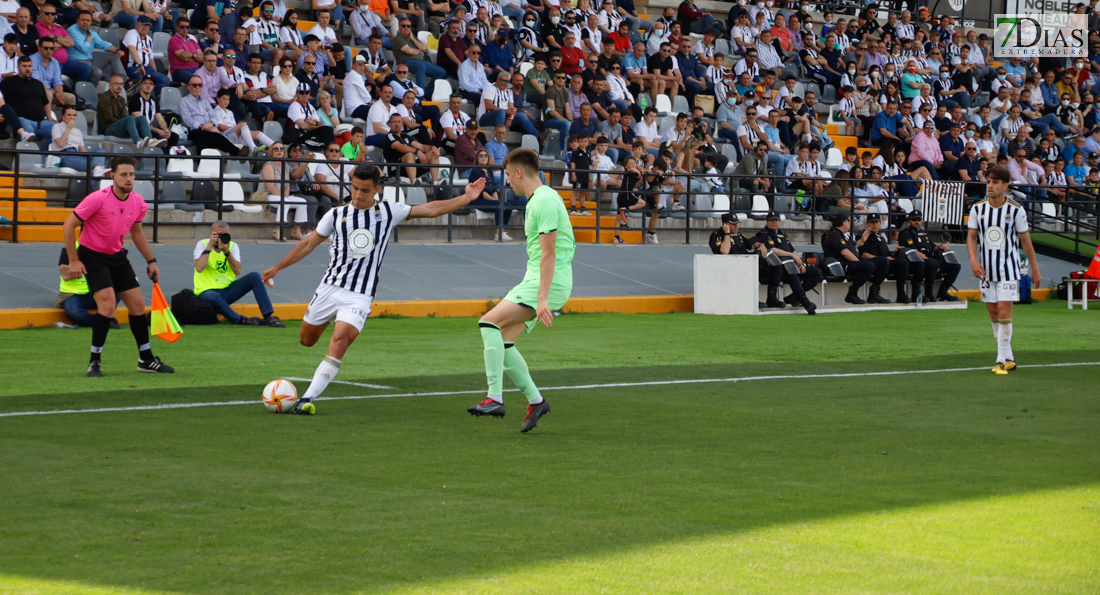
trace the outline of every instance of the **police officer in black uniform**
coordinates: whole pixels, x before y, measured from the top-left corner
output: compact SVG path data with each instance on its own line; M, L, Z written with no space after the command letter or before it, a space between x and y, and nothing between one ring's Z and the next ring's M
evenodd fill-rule
M710 237L709 244L713 254L745 255L756 254L760 255L760 283L767 283L766 271L768 267L763 258L766 254L766 250L757 243L755 249L753 241L739 232L739 218L735 213L721 214L722 228L713 232ZM769 303L760 303L760 308L771 307L786 307L785 303L777 299L773 300L769 293Z
M767 270L768 295L770 304L774 298L777 303L780 281L787 283L792 293L782 300L787 304L794 305L801 304L811 316L815 313L816 305L808 299L806 292L813 289L824 278L821 270L814 266L806 266L801 257L795 250L786 234L780 230L780 216L774 212L769 212L766 217L766 227L752 238L754 248L761 245L767 252L771 252L783 259L792 259L799 270L797 274L787 273L784 266L769 266Z
M922 226L923 218L920 210L913 210L908 214L909 227L900 232L898 238L899 247L916 249L923 259L923 293L919 283L913 300L918 302L918 298L930 301L960 301L957 297L948 294L948 290L953 284L961 270L961 264L947 263L944 257L945 252L951 251L950 245L946 242L938 246L933 244ZM943 271L943 282L937 296L932 299L933 283L938 271ZM914 275L915 279L921 272L918 266L918 272Z
M868 303L859 297L858 290L869 281L873 282L868 301L881 304L891 302L879 294L879 287L888 274L888 263L860 259L856 242L851 236L851 220L847 214L837 214L833 220L833 228L825 235L822 245L825 257L835 259L843 266L850 285L845 302L858 305Z
M886 265L889 274L894 274L897 280L897 303L906 304L910 303L907 293L906 284L909 278L910 266L909 260L901 253L901 248L890 249L886 234L881 233L881 216L877 213L872 213L867 216L868 226L856 243L861 259L874 262L877 268L882 263ZM878 285L871 288L873 294L878 295Z

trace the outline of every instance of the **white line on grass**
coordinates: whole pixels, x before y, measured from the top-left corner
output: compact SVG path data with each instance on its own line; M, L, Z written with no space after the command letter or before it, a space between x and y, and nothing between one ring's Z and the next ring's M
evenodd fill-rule
M394 390L394 387L382 385L337 380L333 380L329 383L349 385L360 387L390 390ZM311 382L311 379L307 378L291 377L283 377L288 380L307 382Z
M583 390L590 389L693 384L798 379L844 378L876 376L895 376L917 374L935 374L956 372L989 371L989 366L938 369L824 374L800 374L720 378L594 384L548 387L540 387L540 391ZM234 401L166 404L141 406L0 413L0 417L11 417L87 413L141 411L244 405L256 405L260 403L259 399ZM485 389L474 390L422 392L331 397L320 400L328 401L439 396L474 394L483 394ZM1065 363L1018 365L1018 368L1047 368L1089 366L1100 366L1100 362L1071 362ZM505 392L518 392L518 389L506 389ZM305 380L296 378L287 378L294 380Z

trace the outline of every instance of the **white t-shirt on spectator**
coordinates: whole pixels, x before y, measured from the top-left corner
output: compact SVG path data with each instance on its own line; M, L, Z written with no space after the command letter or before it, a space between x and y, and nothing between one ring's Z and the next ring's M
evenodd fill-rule
M494 85L482 90L481 97L477 111L477 116L479 119L486 113L486 100L493 101L495 107L502 109L506 109L510 107L514 96L513 92L509 89L502 91Z
M377 101L370 107L366 124L365 133L368 136L378 134L375 130L374 123L380 124L385 133L389 133L389 128L388 124L390 116L395 111L393 107L388 105L383 101Z
M643 120L635 124L634 129L636 136L644 139L648 142L654 142L658 140L659 136L658 128L656 120L652 124L647 126Z
M54 151L60 151L70 148L80 149L84 145L82 133L79 128L74 127L69 133L66 145L63 147L57 144L57 140L63 135L67 126L63 121L53 125L51 132L51 137L52 141L49 146L49 150Z
M246 82L246 86L248 86L247 82L251 82L251 88L262 91L266 89L270 86L270 80L265 72L261 71L258 75L253 75L248 73L244 73L243 76ZM273 101L271 96L265 94L260 98L254 101L258 103L269 103Z
M296 101L291 103L288 109L288 120L296 126L296 124L299 120L318 117L316 111L311 105L307 104L304 107L300 102Z
M338 39L334 31L331 27L322 28L319 23L317 24L309 30L308 34L311 34L317 37L320 41L322 47L330 46Z
M445 129L452 128L454 133L458 136L464 135L466 124L471 118L463 112L459 112L457 117L449 110L439 118L440 126Z

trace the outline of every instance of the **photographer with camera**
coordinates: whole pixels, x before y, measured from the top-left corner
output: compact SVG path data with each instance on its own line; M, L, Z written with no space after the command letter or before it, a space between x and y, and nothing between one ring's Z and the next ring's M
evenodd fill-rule
M199 240L194 251L194 294L211 303L217 312L233 323L251 326L267 326L277 328L286 327L273 313L273 308L259 273L252 272L238 278L241 270L240 246L233 242L228 231L228 224L220 220L213 223L209 239ZM242 316L231 309L230 305L252 291L264 318Z

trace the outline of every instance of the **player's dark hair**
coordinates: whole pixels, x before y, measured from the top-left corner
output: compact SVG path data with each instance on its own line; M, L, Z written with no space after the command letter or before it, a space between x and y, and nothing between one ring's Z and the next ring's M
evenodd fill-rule
M531 149L520 148L508 154L503 161L503 166L507 169L511 167L518 167L526 174L535 175L539 168L540 164L540 159L538 153Z
M994 168L990 171L988 176L990 180L997 180L1006 183L1011 183L1011 177L1007 168L999 166Z
M364 164L356 167L352 173L352 178L362 181L372 181L375 186L379 186L382 175L381 170L376 166L372 164Z
M111 159L110 170L113 172L117 171L118 167L122 165L131 165L136 171L137 167L137 160L135 157L127 155L120 155Z
M363 128L362 128L358 126L354 126L351 130L351 135L360 134L365 134Z

